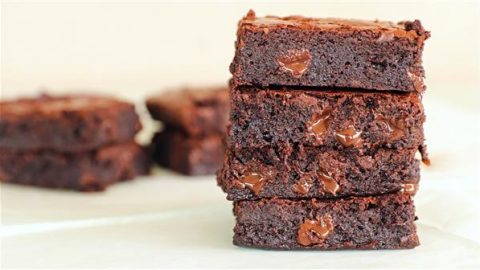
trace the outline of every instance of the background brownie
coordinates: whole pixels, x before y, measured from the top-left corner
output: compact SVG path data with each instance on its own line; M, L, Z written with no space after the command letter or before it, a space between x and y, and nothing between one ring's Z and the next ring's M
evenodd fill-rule
M218 183L228 195L227 200L253 200L261 198L272 198L276 197L289 199L310 198L323 198L376 195L404 190L412 194L416 191L419 179L419 161L415 159L416 149L393 150L389 149L379 149L371 155L360 156L348 151L338 151L316 147L291 149L289 154L281 154L272 146L253 151L248 149L236 151L227 151L224 165L218 175Z
M425 31L419 20L396 23L389 22L336 19L315 19L296 16L282 18L273 16L257 17L252 10L239 22L235 56L230 68L236 85L251 85L264 86L281 85L285 86L342 87L381 90L412 91L424 91L423 79L424 75L421 59L425 39L429 38L430 33Z
M92 150L103 145L130 141L141 128L139 119L132 104L105 97L73 96L57 97L42 96L35 99L24 99L0 102L1 111L0 118L0 150L8 149L16 151L46 149L67 152Z
M132 142L127 143L105 146L95 150L85 152L71 153L64 153L48 150L30 151L24 152L8 151L4 150L0 152L0 180L6 182L55 188L73 189L83 191L96 191L103 190L109 185L122 180L132 179L136 176L148 173L150 164L148 155L144 148Z
M234 244L238 245L274 249L385 249L412 248L419 245L414 222L415 218L413 202L408 194L399 193L372 197L354 197L346 199L328 200L290 200L276 199L253 201L240 201L234 203L234 212L237 223L234 229Z
M185 89L181 91L170 91L154 97L147 99L146 104L149 111L153 118L161 121L166 125L178 129L184 130L184 132L191 136L200 136L213 133L224 134L228 119L228 110L229 106L228 91L226 87L218 87L209 89Z
M246 148L251 149L260 148L271 145L290 147L295 144L300 144L304 146L322 146L341 151L343 149L355 149L362 154L382 147L398 149L407 148L418 148L424 144L423 125L425 118L420 95L416 93L403 94L399 93L347 92L329 91L311 91L295 88L276 90L264 90L254 87L232 89L231 125L227 142L230 149L239 149Z
M220 167L223 161L224 148L223 135L215 134L203 137L192 137L185 135L181 130L175 130L169 129L155 134L152 143L154 150L154 159L161 165L178 172L188 175L197 175L214 174Z

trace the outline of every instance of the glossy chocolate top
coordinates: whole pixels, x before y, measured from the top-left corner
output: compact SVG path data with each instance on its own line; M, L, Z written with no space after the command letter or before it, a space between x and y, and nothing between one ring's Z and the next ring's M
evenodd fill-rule
M353 19L327 18L311 18L300 16L295 16L281 17L273 16L257 17L254 11L250 10L246 16L239 22L239 30L246 29L267 33L276 29L287 28L303 30L338 31L339 32L372 31L381 33L381 41L388 41L395 37L415 39L421 36L425 39L429 37L429 32L425 30L419 20L411 21L404 21L396 23L387 21L373 20L373 21Z

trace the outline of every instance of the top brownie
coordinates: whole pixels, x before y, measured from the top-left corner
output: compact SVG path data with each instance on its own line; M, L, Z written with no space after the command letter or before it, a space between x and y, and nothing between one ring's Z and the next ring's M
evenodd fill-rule
M300 16L280 17L269 16L265 17L257 17L252 10L239 23L237 35L236 52L230 70L234 78L232 82L236 85L265 86L297 86L358 88L374 90L392 90L408 92L414 91L421 92L426 88L423 83L424 73L421 59L424 42L430 35L417 20L397 23L378 21L366 21L358 20L305 18Z
M131 141L141 128L141 124L132 104L105 97L83 96L60 96L54 97L43 95L41 97L0 102L1 113L0 118L0 149L6 149L14 151L28 151L46 149L64 152L85 151L94 149L104 145Z
M193 89L188 88L176 91L168 91L159 95L148 98L146 102L147 108L154 119L162 121L167 126L182 130L187 134L193 136L203 136L211 134L221 134L225 133L227 123L229 114L229 103L227 86L224 87Z

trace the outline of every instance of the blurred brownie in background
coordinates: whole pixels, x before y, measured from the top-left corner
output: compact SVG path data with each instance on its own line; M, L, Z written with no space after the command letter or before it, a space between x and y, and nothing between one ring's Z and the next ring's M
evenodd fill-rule
M55 97L43 95L36 98L29 98L0 102L1 111L0 118L0 181L54 188L60 188L84 191L99 191L116 182L129 179L148 173L150 164L147 152L144 148L134 142L135 135L142 127L140 121L133 104L106 97L92 96L59 96Z
M199 175L214 174L220 167L223 161L224 145L224 136L229 116L229 102L227 86L196 89L187 88L175 91L168 91L147 99L146 104L148 110L154 119L163 122L163 130L157 133L152 140L153 157L160 165L186 175Z
M176 91L168 91L156 96L151 97L147 99L146 104L147 108L153 119L161 121L167 127L181 130L188 135L197 137L206 136L213 134L222 134L225 132L226 124L228 120L229 102L227 86L220 87L197 89L192 89L188 88Z

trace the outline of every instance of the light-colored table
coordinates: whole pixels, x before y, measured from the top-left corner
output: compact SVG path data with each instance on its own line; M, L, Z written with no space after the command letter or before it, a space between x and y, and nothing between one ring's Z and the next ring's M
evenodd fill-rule
M82 193L42 189L5 184L1 185L2 224L0 228L1 242L2 267L50 268L54 267L71 268L91 268L197 267L272 268L360 267L429 267L480 266L480 206L478 202L479 186L479 130L478 115L442 103L428 100L425 105L428 115L426 131L432 162L431 167L424 167L420 188L415 199L419 219L417 223L422 245L414 250L380 251L337 251L333 252L297 251L293 252L260 250L236 247L231 244L234 221L231 205L217 186L213 176L189 178L164 170L157 169L152 176L139 178L134 181L118 184L103 193Z

